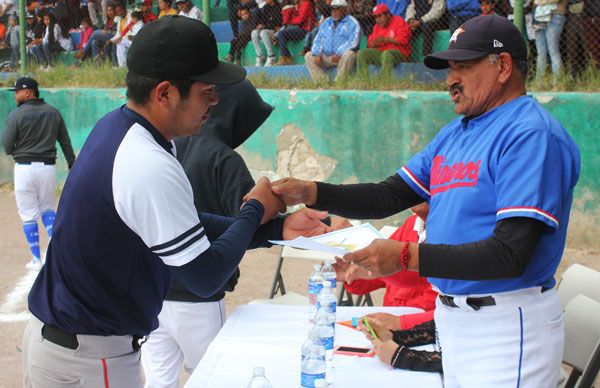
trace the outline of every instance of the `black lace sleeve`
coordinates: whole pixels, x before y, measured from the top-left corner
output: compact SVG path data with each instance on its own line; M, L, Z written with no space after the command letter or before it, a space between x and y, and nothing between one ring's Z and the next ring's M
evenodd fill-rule
M400 345L408 347L419 346L429 344L436 344L436 332L434 320L432 320L427 322L417 325L410 329L405 330L393 331L393 341Z
M405 369L414 371L429 372L443 373L442 362L442 356L441 352L435 351L421 351L410 349L404 346L399 346L392 358L391 364L394 368L401 369Z

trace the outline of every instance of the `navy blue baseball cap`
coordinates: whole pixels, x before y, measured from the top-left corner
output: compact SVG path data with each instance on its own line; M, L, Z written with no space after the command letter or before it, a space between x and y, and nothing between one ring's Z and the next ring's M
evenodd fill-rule
M163 17L146 25L138 32L127 53L127 68L139 75L151 78L164 80L173 79L188 79L205 83L220 85L235 84L245 78L246 73L243 67L230 63L219 61L215 37L210 28L203 23L192 18L174 15Z
M509 53L513 59L527 60L527 48L525 40L522 34L513 23L504 17L493 15L476 16L462 24L453 34L449 42L448 50L429 55L424 58L424 64L430 69L445 69L450 67L448 61L465 61L477 59L489 54L499 54L503 52Z
M16 80L13 88L7 89L10 91L15 91L27 89L38 90L38 83L35 79L28 77L21 77Z

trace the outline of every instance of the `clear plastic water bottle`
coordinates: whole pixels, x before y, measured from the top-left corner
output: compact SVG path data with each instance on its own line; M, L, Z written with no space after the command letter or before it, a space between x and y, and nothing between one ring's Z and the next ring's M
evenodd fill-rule
M321 290L323 281L323 277L321 273L321 266L317 264L313 266L313 271L309 278L308 292L309 300L309 322L315 322L315 318L317 310L317 302L318 296Z
M302 362L310 351L309 347L316 346L320 347L320 354L323 360L325 360L325 349L319 337L318 332L316 325L310 329L308 333L308 337L302 346Z
M262 367L254 367L253 372L253 376L246 388L274 388L269 381L265 376L265 369Z
M334 336L335 332L333 327L330 323L330 319L329 314L326 309L320 309L317 313L316 322L315 326L317 330L319 339L320 339L323 346L324 346L325 350L326 361L331 361L333 356L334 340Z
M324 279L325 280L329 281L331 285L331 287L334 291L336 288L336 281L337 275L335 270L333 267L333 263L335 263L335 259L327 259L329 260L325 260L324 264L321 270L322 275Z
M337 308L337 299L331 287L331 283L325 279L323 282L323 286L317 300L317 312L325 310L327 317L329 323L335 331L336 314Z
M324 346L317 341L306 347L303 346L302 352L301 375L301 387L314 388L315 386L315 381L325 379L326 373L325 351Z

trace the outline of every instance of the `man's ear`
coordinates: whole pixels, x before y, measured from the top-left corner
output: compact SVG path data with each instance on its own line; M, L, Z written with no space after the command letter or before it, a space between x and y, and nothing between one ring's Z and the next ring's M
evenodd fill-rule
M171 93L171 85L169 81L162 81L157 85L152 94L152 98L157 105L161 106L169 103L169 99L171 98L170 91Z
M513 71L516 71L512 58L509 53L501 53L499 56L499 73L500 71L499 80L500 83L506 83L511 77Z

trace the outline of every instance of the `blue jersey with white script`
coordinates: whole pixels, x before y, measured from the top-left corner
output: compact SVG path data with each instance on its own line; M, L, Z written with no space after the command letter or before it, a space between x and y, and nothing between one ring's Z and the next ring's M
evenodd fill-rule
M430 202L430 211L427 221L427 242L433 244L464 244L491 238L497 221L512 217L528 217L544 222L546 228L528 265L521 277L493 280L472 281L430 278L430 282L445 294L457 295L484 294L516 290L535 286L554 287L554 275L563 253L574 188L580 174L580 157L577 145L561 125L530 96L522 96L474 118L457 118L441 130L422 152L415 155L398 173L420 196Z

